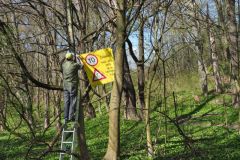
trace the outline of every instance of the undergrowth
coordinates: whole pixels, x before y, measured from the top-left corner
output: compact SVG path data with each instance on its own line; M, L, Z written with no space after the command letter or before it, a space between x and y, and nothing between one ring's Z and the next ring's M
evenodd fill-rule
M238 121L238 109L233 108L230 103L230 97L226 95L211 95L205 98L201 97L201 102L195 102L192 97L192 94L185 92L178 92L175 96L176 103L174 107L173 96L169 96L167 100L167 112L164 109L162 100L160 99L153 101L151 107L151 115L150 119L153 144L155 152L153 159L208 159L240 159L240 152L238 149L240 146L240 140L238 132L238 128L235 127ZM26 157L36 158L45 150L47 146L44 142L50 142L56 133L54 125L49 130L44 137L40 136L42 134L37 134L37 139L34 143L26 139L18 138L7 132L0 133L0 159L27 159ZM121 159L132 160L144 160L148 159L147 154L145 128L145 123L141 121L133 121L121 119ZM96 119L87 120L85 125L87 142L92 158L97 160L102 158L106 151L108 139L108 119L107 112L100 114L99 112ZM180 133L177 127L178 125L183 132L191 141L190 142L192 149L186 146L184 137ZM57 153L50 153L42 159L59 159L59 154ZM54 149L55 150L60 149L60 139ZM162 113L167 113L169 118L166 119ZM30 145L32 147L29 153L28 153ZM173 122L178 122L176 126ZM24 133L24 128L20 130Z

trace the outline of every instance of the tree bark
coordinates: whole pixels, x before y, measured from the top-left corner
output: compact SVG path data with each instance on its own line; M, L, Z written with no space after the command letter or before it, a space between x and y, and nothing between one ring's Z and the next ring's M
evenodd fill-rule
M205 96L209 95L208 94L208 80L206 67L205 62L203 56L204 52L203 51L203 37L202 30L199 19L200 19L199 11L198 10L199 8L195 1L192 1L193 5L194 13L194 19L195 27L197 34L196 32L196 37L195 44L198 56L198 70L200 78L200 82L202 93Z
M48 90L47 90L45 94L45 114L44 119L45 117L44 122L44 128L48 128L50 122L49 113L50 96L50 94ZM48 85L49 83L49 73L50 75L49 70L49 59L47 54L46 57L46 80Z
M95 108L93 106L91 102L90 104L90 97L88 93L87 93L86 97L83 102L82 102L85 109L86 117L92 119L90 118L95 118L96 116ZM87 88L89 84L89 82L87 76L85 72L82 73L84 74L82 74L85 80L84 83L84 87Z
M238 41L237 24L235 14L235 0L227 0L226 6L227 12L227 25L226 25L228 30L227 35L229 50L230 54L231 72L231 83L233 94L232 98L232 102L234 106L239 107L240 105L240 101L239 86L238 82L239 72L239 61L238 48L238 44L237 39Z
M84 115L83 110L83 102L85 98L86 97L82 98L80 92L78 92L78 100L76 108L76 118L75 120L76 124L75 124L77 135L77 141L74 146L74 152L80 153L80 158L85 160L89 160L90 159L90 155L87 147L85 135ZM73 30L73 26L72 5L72 1L70 0L66 0L66 7L67 19L68 37L68 41L70 50L74 52L76 54L75 50L74 37ZM84 23L86 22L85 20Z
M223 92L223 90L221 78L219 68L218 57L217 53L217 49L214 35L213 34L211 31L210 24L210 17L209 10L209 6L207 3L207 31L209 46L208 46L211 57L211 61L213 69L213 73L215 84L215 90L218 94L219 93Z
M139 52L139 56L137 65L138 79L138 93L140 105L140 114L141 118L143 118L145 105L144 96L145 78L144 69L144 22L143 15L141 15L140 18L139 36L138 41Z
M78 103L78 123L76 124L77 136L77 142L76 147L77 148L73 149L77 151L77 153L80 153L80 158L83 160L90 160L91 158L90 159L90 154L87 147L85 132L84 115L83 106L81 102L81 100L79 100ZM79 98L81 98L80 96Z
M166 73L166 61L164 60L162 60L163 76L163 98L164 112L166 116L167 114L168 116L167 101L167 81L166 76L167 78ZM165 145L167 142L168 130L167 117L165 116L164 119L165 136Z
M81 27L80 35L81 37L85 37L87 33L88 25L88 2L85 0L78 0L78 2L80 10L79 16L80 18L82 29ZM91 102L90 104L90 96L87 92L86 98L84 100L83 105L86 117L92 119L90 118L95 118L96 116L95 108L93 106ZM89 82L87 76L85 72L84 73L83 71L82 76L84 80L84 81L81 86L83 90L83 88L87 88L89 86ZM81 51L81 53L85 53L87 50L87 44L84 43L86 42L80 42L79 48Z
M208 95L208 86L207 75L204 62L203 61L201 57L199 60L198 58L198 70L200 78L200 81L202 93L205 97L206 96Z
M137 114L136 103L136 96L134 87L130 73L129 67L127 59L127 56L125 50L124 51L124 69L123 88L123 94L125 97L126 108L125 111L125 118L131 120L139 120L139 118Z
M33 103L30 89L28 81L28 79L27 75L23 74L22 74L21 79L22 77L22 83L24 87L24 92L26 100L26 105L25 109L26 107L25 114L26 118L28 121L28 123L32 126L28 126L32 129L33 129L35 125L34 126L33 109ZM16 18L16 14L17 13L13 12L13 17L15 24L14 24L16 29L17 35L16 41L18 42L20 41L19 28L19 24L18 26ZM26 62L28 61L28 57L22 57L24 56L17 54L20 52L21 52L21 47L17 46L19 47L16 47L16 50L18 53L16 53L19 57L20 58L24 59L25 58ZM21 70L21 72L24 73L24 70ZM13 46L12 47L13 49Z
M209 46L211 49L211 57L213 69L213 73L215 82L215 91L219 93L223 92L222 82L220 74L219 67L218 58L216 48L216 44L214 36L213 37L211 33L209 33L210 37L210 46Z
M72 2L73 1L69 0L64 1L66 2L66 8L67 24L67 33L68 43L70 51L74 52L75 54L75 45L74 41L73 26L73 21L72 6Z
M228 60L230 60L230 55L228 49L227 35L226 31L227 31L226 23L225 20L226 22L224 15L224 11L223 7L225 4L225 2L220 0L215 0L216 8L217 8L218 18L219 24L221 27L222 28L218 31L221 32L220 42L221 44L221 49L223 50L225 59Z
M114 11L116 11L117 18L116 27L116 43L115 64L115 78L111 94L109 114L109 135L108 146L107 151L103 159L106 160L116 160L119 158L120 152L120 108L122 91L123 83L123 59L125 48L126 30L125 23L126 5L127 1L125 0L117 0L118 5L118 9Z
M6 101L5 92L7 91L1 90L0 93L1 93L0 100L0 132L3 131L4 131L4 129L3 125L4 121L7 121L3 119L5 118L3 117L6 117L6 111L5 113L6 108L5 110L6 106Z
M154 149L153 147L151 135L150 120L150 109L151 103L150 105L151 99L151 89L154 78L156 74L156 70L158 65L159 59L159 57L157 57L154 61L152 66L149 67L148 74L148 79L146 89L146 96L145 103L146 101L145 107L144 114L146 129L146 137L147 143L146 141L147 147L147 152L149 157L153 157L154 153Z
M152 80L149 80L148 84L147 82L146 94L146 98L145 113L144 115L145 119L146 130L147 144L147 152L149 157L153 157L153 148L151 135L150 120L149 109L150 111L150 98L151 94L150 92L151 90Z

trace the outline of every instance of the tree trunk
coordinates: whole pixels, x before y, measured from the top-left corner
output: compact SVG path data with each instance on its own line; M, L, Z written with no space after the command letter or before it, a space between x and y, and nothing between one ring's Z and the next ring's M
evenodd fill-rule
M209 20L210 18L209 10L209 6L207 3L207 31L209 46L208 46L211 57L211 61L213 69L213 74L215 82L215 90L218 94L219 93L223 92L222 82L221 80L219 68L218 58L217 53L217 49L216 45L215 38L212 32L211 32Z
M154 152L153 153L153 148L151 135L150 120L149 112L150 108L150 103L151 99L150 101L151 92L150 94L152 82L150 79L148 83L147 82L146 98L145 113L144 115L145 119L146 130L147 144L147 152L149 157L152 157Z
M123 83L123 58L125 50L126 29L125 24L126 4L126 0L118 0L117 2L119 6L117 10L115 10L116 12L117 17L116 28L116 43L115 64L115 78L112 89L110 102L109 117L109 135L108 146L107 151L103 159L106 160L116 160L119 158L120 152L120 108L122 91Z
M79 7L81 11L79 16L82 23L82 27L80 36L83 37L85 37L87 33L88 25L88 5L87 1L83 0L79 1ZM96 116L95 108L93 106L91 102L90 104L90 97L88 93L87 92L86 98L84 100L83 105L86 117L92 119L90 118L95 118ZM82 84L82 89L88 87L89 83L87 76L85 72L83 72L82 75L84 82ZM87 50L87 44L84 42L80 42L80 46L79 47L82 53L86 52Z
M169 115L168 114L167 107L167 83L166 79L167 81L166 76L166 63L165 65L166 61L164 60L162 60L163 74L163 101L164 99L163 103L164 107L164 111L165 115ZM165 144L167 143L168 127L167 121L167 117L166 116L164 117L165 133Z
M45 117L44 122L44 128L47 128L48 127L50 122L49 113L49 107L50 99L49 92L50 91L46 90L45 97L45 114L44 119ZM49 83L49 73L50 75L49 70L49 59L47 54L46 56L46 71L45 75L46 73L46 79L48 85Z
M151 99L151 89L152 83L156 74L156 69L158 65L159 59L159 57L157 57L154 61L153 65L151 66L150 67L148 71L148 78L146 90L146 97L145 102L146 102L145 106L145 110L144 115L146 128L147 152L149 157L153 157L154 153L154 149L153 148L151 135L150 120L150 109L151 103L150 105Z
M81 93L80 95L78 91L78 100L76 108L76 121L75 119L76 124L75 125L77 133L77 141L74 146L74 152L80 153L80 158L85 160L89 160L90 158L90 154L89 154L86 142L85 134L84 117L83 108L81 100ZM68 41L71 52L72 50L75 54L76 53L75 51L74 38L72 20L73 18L72 13L72 9L71 4L72 6L72 1L70 0L66 0L66 7L67 19L68 37ZM84 22L86 22L85 20Z
M137 65L138 79L138 91L140 106L140 115L142 119L144 114L144 112L143 111L145 107L144 94L144 83L145 79L144 68L144 22L143 15L141 15L140 19L139 36L138 41L139 53L139 57Z
M55 95L54 98L55 96L54 106L56 113L55 111L55 116L57 116L56 128L59 133L61 130L61 124L62 126L61 119L61 105L62 95L60 91L55 91ZM54 63L53 63L55 68L59 68L61 67L57 64L61 64L60 63L59 57L54 57ZM57 86L62 86L61 81L58 80L60 79L56 77L60 77L60 74L62 73L56 73L55 80L55 84L59 85ZM53 44L57 44L57 32L55 31L54 30L52 38L53 40ZM53 21L55 25L55 28L57 28L57 18L55 17L53 17ZM57 52L57 46L53 45L55 46L52 46L53 50L53 52ZM58 2L59 1L56 1L52 2L52 5L56 6Z
M225 22L224 14L223 5L226 3L223 1L219 0L215 0L215 2L217 9L219 24L221 27L221 29L219 30L221 37L220 36L221 49L223 50L225 59L228 60L230 60L230 57L227 44L228 44L227 40L227 36L226 31L227 30Z
M25 94L26 98L26 118L28 121L28 122L31 126L31 128L34 128L34 123L32 103L32 98L29 91L29 86L27 81L28 81L26 76L24 74L22 77L22 82L24 85L26 90L25 92L26 96Z
M212 59L213 72L215 83L215 88L216 92L220 93L223 92L222 82L220 74L219 67L218 58L216 48L215 38L210 34L212 33L209 33L210 37L210 46L209 46L211 49L211 59L212 57L211 61Z
M105 100L104 98L106 106L106 111L109 112L110 99L110 95L106 96ZM103 85L103 95L107 94L107 89L106 85Z
M139 118L137 114L136 103L136 96L134 87L130 73L129 66L128 64L126 52L124 50L124 67L123 86L123 92L125 96L126 107L125 112L125 118L131 120L139 120Z
M41 115L41 111L40 106L41 102L40 97L40 89L38 86L37 91L37 104L36 102L37 108L37 113L39 114L36 114L38 119L40 119ZM40 57L38 53L37 56L37 75L40 75ZM36 79L39 81L40 79L41 78Z
M96 113L94 108L92 104L91 102L90 104L90 97L88 93L87 93L86 97L83 102L82 102L85 109L86 117L92 119L90 118L94 118L96 117ZM82 74L85 80L84 83L85 88L87 88L89 84L89 82L87 76L85 72L82 73L84 74Z
M203 51L203 40L202 27L198 19L200 19L199 11L199 7L194 0L193 2L192 0L193 5L194 13L195 20L194 20L196 32L197 32L196 35L197 36L195 42L195 44L198 56L198 70L200 78L200 81L202 93L205 96L209 95L208 94L208 89L207 72L206 67L203 56L204 52Z
M2 90L1 90L0 94L1 92L0 101L0 132L4 131L4 129L3 125L4 121L7 121L5 120L4 119L5 115L6 101L5 92L6 91Z
M81 101L78 100L78 114L77 112L78 118L78 123L76 124L77 136L77 142L74 149L75 151L76 149L77 153L80 153L80 158L83 160L90 160L91 158L90 159L90 154L87 147L85 132L84 115L83 106L81 102ZM79 96L80 98L79 99L82 97L80 96Z
M205 97L206 96L208 95L208 86L207 75L205 67L205 65L202 59L198 59L198 70L200 78L200 81L202 93Z
M230 56L231 70L231 83L233 94L232 98L232 102L234 106L239 107L240 105L240 100L239 87L238 83L239 69L238 70L239 65L238 44L237 39L238 41L237 24L235 14L235 0L227 0L226 6L227 10L227 20L228 18L227 25L226 25L228 30L227 35L229 50L231 57Z
M66 5L66 9L67 21L67 35L68 43L70 51L74 52L75 55L75 45L74 41L73 26L73 21L72 6L72 2L71 0L67 0L65 1Z
M55 100L54 107L56 111L55 116L57 116L57 119L56 128L59 132L61 128L61 93L60 95L59 91L54 91L56 92L55 96Z

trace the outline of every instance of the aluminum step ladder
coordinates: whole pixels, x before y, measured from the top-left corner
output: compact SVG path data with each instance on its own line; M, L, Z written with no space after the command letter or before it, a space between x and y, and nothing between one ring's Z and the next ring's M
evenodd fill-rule
M65 151L66 152L71 152L72 154L74 145L75 137L75 128L74 126L73 130L66 130L64 126L62 133L61 142L61 150ZM73 154L69 155L66 153L60 153L60 155L59 160L63 160L67 158L65 157L69 157L71 158L67 160L71 160L73 159L73 155L71 155Z

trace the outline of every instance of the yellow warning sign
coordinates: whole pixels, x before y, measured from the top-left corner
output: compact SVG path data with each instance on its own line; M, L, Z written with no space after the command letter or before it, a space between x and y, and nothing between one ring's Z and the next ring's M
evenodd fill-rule
M84 65L84 69L86 72L91 85L93 86L105 84L110 82L114 81L114 73L115 69L114 64L114 60L112 50L111 48L104 48L106 49L102 49L95 51L83 54L80 54L79 56Z

